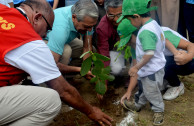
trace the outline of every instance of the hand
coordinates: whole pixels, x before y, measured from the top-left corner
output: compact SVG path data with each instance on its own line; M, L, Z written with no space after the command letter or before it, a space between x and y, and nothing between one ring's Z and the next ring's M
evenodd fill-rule
M134 76L137 74L138 70L139 69L135 66L134 65L131 69L130 67L128 74L133 77Z
M103 99L103 95L97 93L97 97L99 101L102 101Z
M124 104L124 100L126 99L129 100L131 95L131 92L126 92L121 99L121 104Z
M89 80L93 78L94 77L95 77L91 72L90 70L85 76L85 78Z
M93 107L93 111L89 114L87 116L92 120L99 123L101 126L103 126L107 125L112 126L111 121L112 123L113 119L104 113L98 108L97 107Z
M190 57L187 52L180 50L177 55L174 55L174 59L177 65L183 65L189 62L190 61ZM191 57L191 59L192 59L192 58Z

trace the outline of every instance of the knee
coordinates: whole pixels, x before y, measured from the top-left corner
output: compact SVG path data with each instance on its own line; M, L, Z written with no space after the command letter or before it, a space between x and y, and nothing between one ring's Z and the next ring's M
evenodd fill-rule
M59 95L58 92L54 91L56 90L51 89L47 92L48 94L47 93L48 97L48 103L47 107L48 105L47 109L51 115L52 114L56 115L60 112L61 106L61 100Z

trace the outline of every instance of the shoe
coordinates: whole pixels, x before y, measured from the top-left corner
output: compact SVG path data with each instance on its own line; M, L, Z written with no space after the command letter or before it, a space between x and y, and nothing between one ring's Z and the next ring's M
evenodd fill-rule
M155 126L162 125L164 121L164 113L162 112L155 112L153 118L153 125Z
M163 96L163 99L168 100L172 100L183 94L184 94L184 84L181 82L180 86L175 87L171 87L167 89L167 90Z
M135 107L135 102L133 101L129 101L125 99L123 104L122 105L124 108L130 111L135 112L133 111L140 112L141 110L141 106L139 109L136 105Z

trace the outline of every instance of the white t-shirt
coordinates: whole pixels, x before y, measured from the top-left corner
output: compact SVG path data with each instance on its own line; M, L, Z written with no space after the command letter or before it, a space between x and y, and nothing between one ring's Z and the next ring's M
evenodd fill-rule
M29 74L31 76L33 83L38 84L54 79L60 76L61 74L56 64L52 54L48 47L44 42L43 40L36 40L23 45L9 52L5 55L5 62L6 62L18 68L23 70Z
M11 6L7 3L10 3L14 1L12 0L0 0L0 3L9 7Z
M165 41L164 34L161 28L154 19L152 21L142 26L142 27L139 31L136 40L136 56L137 62L141 62L142 58L145 54L145 53L142 46L141 40L139 38L140 34L145 30L145 31L149 31L153 33L154 33L157 38L156 47L153 57L149 60L149 62L142 67L138 72L138 76L140 77L144 77L153 74L158 71L164 67L166 62L163 52L165 48ZM146 37L145 35L144 37Z

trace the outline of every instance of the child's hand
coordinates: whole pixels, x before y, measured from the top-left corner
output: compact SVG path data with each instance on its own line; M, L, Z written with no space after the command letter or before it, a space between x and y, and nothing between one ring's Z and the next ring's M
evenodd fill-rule
M124 100L126 99L129 100L131 95L131 92L126 92L121 99L120 103L121 101L121 104L124 104Z
M137 74L138 70L139 69L135 66L134 66L131 68L130 69L128 73L129 75L133 77L134 76Z

